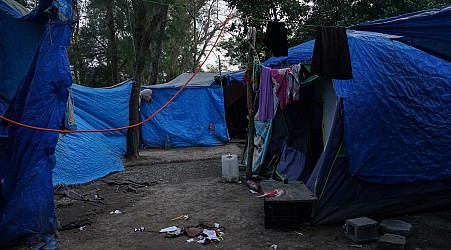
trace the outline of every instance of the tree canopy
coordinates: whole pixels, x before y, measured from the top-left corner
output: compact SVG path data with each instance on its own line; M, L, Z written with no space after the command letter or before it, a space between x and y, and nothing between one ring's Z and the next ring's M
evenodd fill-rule
M413 12L421 10L439 7L449 4L449 0L332 0L300 0L296 1L284 0L269 1L265 0L257 1L235 0L225 0L230 8L236 9L242 19L233 23L229 29L233 36L227 40L221 43L221 47L227 51L227 55L239 62L245 62L246 51L248 47L245 37L247 33L247 28L251 25L257 28L257 34L256 49L259 53L260 59L265 60L272 56L272 55L263 43L263 38L267 21L282 21L286 23L288 34L288 43L289 47L314 38L316 26L332 26L349 27L360 23Z

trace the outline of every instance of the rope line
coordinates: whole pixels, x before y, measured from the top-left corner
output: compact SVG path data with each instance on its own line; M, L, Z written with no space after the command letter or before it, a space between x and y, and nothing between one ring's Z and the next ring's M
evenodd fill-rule
M171 103L183 90L199 72L214 49L223 33L227 23L236 13L230 13L227 17L223 23L220 32L217 37L211 49L206 56L202 63L200 64L192 75L169 100L152 115L146 119L136 124L115 128L102 129L98 130L64 130L38 127L25 124L12 120L3 116L0 116L0 121L3 120L15 125L31 129L50 132L63 133L70 133L105 132L117 131L131 128L139 126L147 122L153 118Z

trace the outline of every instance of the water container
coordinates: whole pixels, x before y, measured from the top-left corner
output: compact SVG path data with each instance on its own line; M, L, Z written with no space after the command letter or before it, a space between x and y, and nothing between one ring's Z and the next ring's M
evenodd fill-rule
M222 176L225 180L227 182L238 182L239 178L239 174L238 159L236 154L229 154L225 155L222 155L221 159L222 163Z
M171 142L168 134L167 136L164 144L164 148L166 149L170 149L171 147Z

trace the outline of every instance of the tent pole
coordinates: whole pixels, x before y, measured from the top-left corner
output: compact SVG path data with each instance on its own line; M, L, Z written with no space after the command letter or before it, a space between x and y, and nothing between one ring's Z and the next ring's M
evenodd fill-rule
M246 181L252 178L252 173L253 160L254 144L254 120L253 97L253 91L251 82L248 82L247 87L247 97L248 119L249 120L248 127L248 147L247 156L246 177ZM250 43L248 55L248 65L252 64L254 59L253 48L255 47L256 29L255 27L250 27L248 34L248 38ZM249 69L249 66L247 70L253 70Z

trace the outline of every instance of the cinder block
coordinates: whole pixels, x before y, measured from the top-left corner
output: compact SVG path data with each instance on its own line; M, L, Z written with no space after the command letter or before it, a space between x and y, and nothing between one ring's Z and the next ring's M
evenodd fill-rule
M363 243L376 241L378 239L377 226L378 222L366 217L357 218L351 219L346 220L346 228L345 233L347 237L354 241L358 243Z

